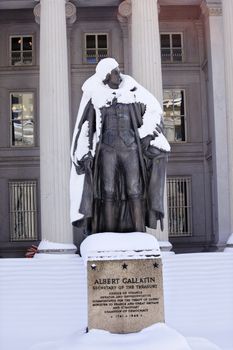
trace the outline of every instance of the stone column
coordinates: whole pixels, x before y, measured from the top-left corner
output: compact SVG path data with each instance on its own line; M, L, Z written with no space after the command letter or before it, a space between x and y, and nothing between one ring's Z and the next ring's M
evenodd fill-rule
M153 94L158 100L162 106L163 101L162 78L161 60L160 41L158 14L158 7L157 0L126 0L120 4L119 9L120 16L128 17L131 27L131 42L132 48L131 52L132 60L132 75L136 80ZM156 236L161 241L168 241L168 227L167 204L167 192L165 187L165 193L164 200L165 208L164 231L162 232L159 227L156 231L149 229L148 231Z
M131 66L131 64L130 64L132 60L131 55L131 49L129 45L131 41L131 34L130 23L127 18L127 16L125 13L124 3L125 2L121 3L119 7L119 11L117 15L117 18L119 22L122 32L123 45L124 55L124 73L130 75L132 75ZM131 5L129 5L130 13L131 15Z
M228 160L227 133L226 107L225 94L225 78L223 52L224 52L222 11L221 4L216 3L216 1L203 1L201 6L205 21L206 42L208 66L208 106L212 146L213 186L212 190L214 205L214 235L213 239L215 244L220 247L225 244L228 237L230 228L229 193Z
M67 49L66 13L71 20L75 20L74 5L69 3L67 5L65 0L42 0L36 7L34 12L38 20L40 17L40 176L41 198L41 232L42 238L53 242L66 243L73 243L72 229L69 218L69 187L70 165L70 132L69 99L68 74Z
M160 48L160 40L158 16L158 9L157 0L132 0L132 71L135 78L138 81L150 91L159 101L162 105L163 98L162 89L161 53Z
M229 165L228 169L229 175L229 184L230 206L230 230L231 238L227 241L232 243L233 239L233 113L232 115L233 107L233 21L233 0L222 0L223 16L224 47L225 68L226 86L226 93L227 115L227 121L228 141L228 145Z

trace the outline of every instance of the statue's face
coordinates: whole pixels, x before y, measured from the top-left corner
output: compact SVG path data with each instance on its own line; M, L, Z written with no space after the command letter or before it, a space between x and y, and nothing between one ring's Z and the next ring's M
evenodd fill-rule
M111 73L108 74L108 79L106 80L108 80L107 84L110 88L115 89L119 88L119 86L122 80L120 75L120 71L119 68L116 68L112 70Z

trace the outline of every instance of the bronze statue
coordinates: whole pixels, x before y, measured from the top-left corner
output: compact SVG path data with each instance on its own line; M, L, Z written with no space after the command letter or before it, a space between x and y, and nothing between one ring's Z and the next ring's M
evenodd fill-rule
M111 58L107 58L100 61L96 68L96 73L83 84L83 95L79 110L71 148L72 166L70 192L71 190L71 220L73 224L83 228L84 232L88 234L98 232L128 232L139 231L144 232L146 227L156 228L158 219L162 230L164 217L163 200L167 153L170 149L169 145L163 134L162 110L157 100L131 77L121 74L117 62Z

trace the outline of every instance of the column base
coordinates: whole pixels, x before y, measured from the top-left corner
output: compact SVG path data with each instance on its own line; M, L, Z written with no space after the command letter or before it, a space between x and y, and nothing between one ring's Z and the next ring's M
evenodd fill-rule
M174 254L175 253L171 251L172 247L172 244L168 241L158 241L161 252L172 253Z
M233 233L232 233L229 238L227 242L226 246L224 250L224 252L232 252L233 254Z

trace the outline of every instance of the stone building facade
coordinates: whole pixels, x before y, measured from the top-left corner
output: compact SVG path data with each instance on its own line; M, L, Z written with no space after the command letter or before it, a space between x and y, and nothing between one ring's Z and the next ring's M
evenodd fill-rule
M74 241L78 245L83 237L71 228L69 221L69 196L68 189L70 164L69 147L80 100L82 83L94 72L96 63L103 57L114 57L119 63L122 71L133 76L163 103L165 128L172 149L167 170L167 218L164 232L152 232L162 241L171 241L175 252L204 251L222 249L232 231L231 214L232 187L231 114L231 85L230 80L232 39L229 35L230 21L227 16L233 9L233 5L230 0L97 0L74 0L8 1L2 0L0 4L0 121L0 256L5 257L23 256L27 248L43 239L52 241L70 243Z

